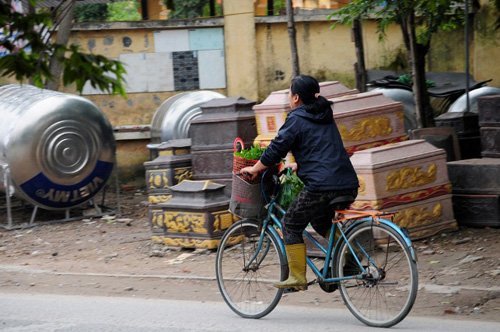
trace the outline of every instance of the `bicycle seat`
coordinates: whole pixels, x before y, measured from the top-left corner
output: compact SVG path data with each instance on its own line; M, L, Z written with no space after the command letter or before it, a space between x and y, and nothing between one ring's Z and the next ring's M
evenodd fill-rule
M329 202L329 206L335 210L340 210L347 209L355 200L354 196L348 195L343 195L345 196L340 196L336 197Z

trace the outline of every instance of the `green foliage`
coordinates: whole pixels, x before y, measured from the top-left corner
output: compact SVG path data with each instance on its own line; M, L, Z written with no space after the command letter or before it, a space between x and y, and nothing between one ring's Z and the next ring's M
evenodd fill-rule
M298 176L289 169L288 168L287 172L280 177L281 189L278 200L279 204L284 208L287 209L291 203L303 189L304 185Z
M221 4L215 3L215 15L213 16L223 16L223 9ZM203 8L202 13L202 17L210 17L210 5L208 2Z
M50 62L53 57L58 59L63 66L62 81L65 86L75 84L78 92L82 92L84 85L88 82L94 87L110 93L125 96L125 90L123 84L125 71L123 65L118 61L112 60L100 55L81 53L77 45L66 46L52 42L49 29L54 25L50 13L21 14L10 12L10 2L0 2L0 22L5 38L0 39L0 47L4 47L9 53L0 58L0 76L14 76L19 83L28 80L38 87L43 87L48 80L60 79L57 77L53 77L50 71Z
M395 23L402 25L410 15L415 15L415 19L417 38L417 43L427 46L430 42L432 34L440 30L449 31L463 25L464 17L462 7L457 5L463 3L463 1L447 0L353 0L347 5L329 15L329 19L339 19L332 26L333 29L338 23L351 25L354 19L359 18L371 18L377 21L379 37L381 38L385 37L385 32L388 26Z
M203 16L203 11L205 6L209 3L208 0L164 0L166 7L171 10L170 15L169 13L169 18L174 19L178 19L195 18Z
M106 21L137 21L142 19L141 15L139 12L139 2L137 1L130 0L128 1L111 2L107 4L103 3L93 4L77 4L75 11L75 18L77 22Z
M138 21L142 19L142 18L138 10L139 2L132 0L127 1L122 1L110 3L108 5L108 21Z
M353 0L347 5L332 13L328 18L339 20L332 25L332 29L339 23L352 25L355 20L368 18L376 20L380 39L385 38L385 32L390 25L398 24L401 29L405 46L412 64L412 75L418 79L412 85L415 96L418 125L424 127L433 123L433 117L429 97L424 91L427 84L425 80L425 57L430 48L432 35L439 30L452 30L464 23L464 13L461 5L464 1L445 0Z
M286 15L286 0L274 0L274 15Z
M397 81L401 83L405 84L411 87L413 84L411 74L403 74L398 77ZM426 86L427 88L431 88L435 86L435 82L431 80L426 80Z
M78 91L82 91L85 83L88 81L92 87L103 91L107 91L112 94L127 95L122 84L116 84L116 77L123 81L123 76L126 72L123 64L119 61L109 59L104 56L100 55L81 53L77 45L71 45L66 51L70 53L64 60L65 64L63 74L63 84L67 85L75 83Z
M75 11L75 20L78 22L104 21L106 21L108 16L108 11L107 4L77 4Z
M255 144L255 145L247 149L243 149L239 151L234 152L234 155L249 160L259 160L265 149L257 144Z
M0 46L6 49L9 53L0 58L0 74L4 76L14 76L19 82L24 79L31 78L35 84L43 84L44 78L50 76L49 64L50 56L50 51L47 47L46 38L40 32L39 26L44 26L49 28L53 25L52 21L48 15L44 13L40 14L32 14L28 16L15 12L11 12L10 3L4 2L0 2L0 26L5 37L0 40Z

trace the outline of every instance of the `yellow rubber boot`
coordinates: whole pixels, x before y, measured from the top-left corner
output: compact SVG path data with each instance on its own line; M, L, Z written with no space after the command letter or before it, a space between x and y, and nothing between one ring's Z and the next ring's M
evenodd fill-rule
M285 248L288 260L289 272L288 278L284 281L274 284L275 287L280 289L289 288L293 288L297 290L307 290L306 269L306 247L304 243L299 243L301 244L286 245Z

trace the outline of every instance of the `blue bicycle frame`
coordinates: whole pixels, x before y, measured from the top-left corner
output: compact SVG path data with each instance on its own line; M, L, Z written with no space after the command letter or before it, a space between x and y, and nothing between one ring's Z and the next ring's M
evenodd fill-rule
M305 230L303 234L318 249L325 254L325 259L322 270L319 269L310 257L306 257L307 264L315 274L319 281L327 283L335 283L343 280L356 279L362 279L363 275L367 273L365 267L362 265L350 243L348 243L345 233L337 223L332 223L328 245L326 248L315 238L310 233ZM334 235L338 229L341 237L347 244L352 255L360 269L361 273L357 275L338 277L328 277L328 267L330 266L333 255L332 254L337 251L341 241L334 239ZM247 265L248 268L255 260L258 254L262 249L263 243L263 232L267 229L280 240L283 228L282 219L286 212L274 199L267 206L268 212L263 222L261 234L258 245L258 249L256 253L252 258ZM387 225L398 233L404 240L406 245L410 248L410 252L412 259L416 262L416 255L409 237L396 225L387 219L377 218L377 222ZM366 258L370 261L371 265L377 267L376 262L372 260L370 256L361 245L357 247ZM349 228L356 226L360 223L372 221L373 219L369 217L356 219ZM286 256L285 245L282 239L279 244L281 252Z
M339 223L332 223L327 249L307 231L305 229L303 235L317 248L326 255L322 270L318 269L315 263L308 257L306 257L307 264L315 274L319 281L326 283L335 283L343 280L356 279L362 279L367 272L365 268L361 263L350 243L348 242L345 234L352 228L361 223L373 221L384 224L398 233L402 238L407 246L410 250L411 257L414 262L418 261L411 241L407 233L391 221L377 216L375 221L373 217L362 217L353 219L354 221L345 232L339 227ZM258 255L262 249L264 236L263 235L266 229L270 231L279 240L279 248L286 257L285 245L282 239L282 232L283 228L282 219L286 212L276 201L278 194L270 197L270 201L267 205L267 214L263 221L261 233L256 252L246 265L244 269L250 269L251 264L256 260ZM333 254L339 250L340 238L344 240L360 269L361 273L357 275L338 277L328 277L328 267L330 266ZM359 243L357 247L361 252L370 262L372 266L378 268L376 263ZM337 240L333 239L338 228L341 237ZM258 260L256 264L261 264Z

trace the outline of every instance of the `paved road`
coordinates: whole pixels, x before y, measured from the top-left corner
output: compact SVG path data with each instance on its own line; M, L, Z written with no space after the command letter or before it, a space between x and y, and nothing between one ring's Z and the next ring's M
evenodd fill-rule
M237 317L223 302L206 302L110 297L70 296L63 295L41 294L32 295L28 294L0 293L0 330L16 332L75 331L109 331L140 332L173 331L177 332L198 331L316 331L354 331L381 330L369 328L361 324L345 310L322 308L309 308L293 306L279 306L268 316L259 320L248 320ZM500 323L429 318L423 317L410 317L392 329L406 331L500 331Z

